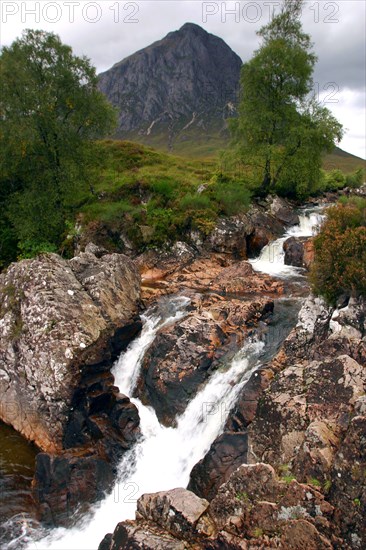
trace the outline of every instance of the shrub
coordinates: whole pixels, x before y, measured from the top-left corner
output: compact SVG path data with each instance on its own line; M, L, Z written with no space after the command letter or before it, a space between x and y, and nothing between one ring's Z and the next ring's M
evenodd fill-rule
M188 193L182 197L179 202L179 208L184 211L185 210L201 210L210 209L211 205L211 202L209 197L205 195L201 194L194 194Z
M220 182L215 185L214 191L215 197L221 207L221 210L223 214L231 216L247 210L250 204L250 191L245 186L244 182L235 181L223 183Z
M345 187L346 183L346 177L341 170L337 169L335 169L325 174L325 190L328 191L335 191L344 187Z
M360 168L351 174L347 174L346 177L346 186L353 188L357 188L361 186L363 184L365 175L364 170Z
M336 206L330 208L327 212L327 218L318 236L314 238L315 257L310 276L314 292L323 296L330 304L335 305L338 297L344 294L357 296L361 295L366 296L366 200L353 198L348 200L344 200Z

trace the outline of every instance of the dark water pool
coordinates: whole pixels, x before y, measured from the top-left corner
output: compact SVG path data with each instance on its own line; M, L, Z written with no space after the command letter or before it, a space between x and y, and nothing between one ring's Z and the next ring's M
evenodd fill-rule
M18 550L18 538L25 532L31 530L32 526L36 527L36 521L37 511L32 498L31 483L34 473L35 457L38 451L34 445L30 444L12 428L0 422L0 549L6 548ZM11 545L8 544L13 541Z

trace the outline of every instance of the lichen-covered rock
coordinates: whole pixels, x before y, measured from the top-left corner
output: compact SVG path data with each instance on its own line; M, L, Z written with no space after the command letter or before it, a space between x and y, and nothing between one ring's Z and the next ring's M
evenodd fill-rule
M138 509L135 522L123 522L118 525L113 535L107 535L99 550L151 549L153 542L159 548L230 550L262 548L295 548L318 549L347 548L332 524L334 507L324 499L323 495L309 485L301 484L294 480L290 483L278 479L274 470L270 465L261 463L254 465L243 465L236 469L229 478L220 488L217 494L210 504L184 489L178 489L142 496L138 502Z
M135 324L140 293L139 276L131 260L121 255L104 255L100 260L93 253L83 253L78 257L67 261L54 254L46 255L12 264L0 277L0 392L1 396L0 417L45 451L55 452L62 449L65 430L69 419L70 406L76 390L88 365L90 371L98 372L97 364L104 362L110 353L109 342L116 335L115 348L123 347L123 329Z
M352 548L361 550L366 547L366 525L365 521L366 513L366 411L360 414L356 403L356 415L351 421L345 437L336 454L331 473L331 486L329 496L329 501L335 508L335 518L344 537Z
M249 429L249 446L250 450L248 458L250 462L264 461L275 465L290 464L292 472L303 482L315 477L322 485L328 478L340 437L347 427L349 418L353 411L356 399L366 391L366 369L346 355L333 359L328 359L321 362L314 361L304 365L298 364L286 367L271 384L258 408L256 417Z
M98 550L179 550L185 550L192 547L187 543L176 538L157 526L141 522L137 524L132 521L125 521L118 524L113 534L108 534L100 544Z
M348 355L361 364L366 364L366 300L362 297L355 298L344 295L337 308L328 306L323 299L310 295L300 310L298 324L284 343L284 349L288 357L299 360L310 359L321 359L327 357L334 357L344 354Z
M96 501L110 487L115 474L115 466L124 451L131 446L139 434L139 418L137 409L126 396L120 394L110 370L113 360L125 348L141 326L138 316L140 293L140 277L132 261L122 255L107 254L97 247L89 246L85 253L67 261L54 254L46 255L12 264L0 277L0 418L37 444L45 452L37 454L33 487L35 497L40 506L40 519L49 523L67 524L78 507Z
M138 500L136 516L136 520L144 520L155 524L167 531L172 535L187 540L194 539L200 536L205 536L210 535L213 531L212 523L207 517L204 521L200 521L202 516L209 506L208 501L200 498L193 493L183 488L177 488L172 490L151 494L145 494Z
M246 238L255 230L252 222L248 216L243 215L225 219L219 219L214 229L205 242L205 247L215 252L232 254L237 259L247 259L247 251Z

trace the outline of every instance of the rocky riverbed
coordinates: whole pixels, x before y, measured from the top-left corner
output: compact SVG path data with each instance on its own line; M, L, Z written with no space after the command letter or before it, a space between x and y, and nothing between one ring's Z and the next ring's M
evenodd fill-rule
M33 498L43 525L71 525L115 484L116 474L141 489L151 486L154 490L138 499L136 520L123 522L101 542L100 550L131 548L251 548L268 547L305 548L362 548L366 539L363 527L365 488L364 484L365 302L347 299L334 311L317 298L309 297L297 317L300 301L309 292L302 270L312 262L312 241L289 229L300 220L292 205L276 198L256 206L245 216L220 221L209 236L192 235L188 242L177 243L168 251L148 251L134 261L122 255L113 254L92 245L68 262L53 254L13 264L1 277L2 294L0 328L1 392L16 408L2 407L2 418L39 446L33 483ZM165 484L157 468L155 483L134 482L139 468L146 478L148 456L156 460L152 437L165 446L168 436L176 440L174 452L167 455ZM96 543L95 535L88 539L85 521L57 544L51 530L43 543L46 548L77 548ZM279 278L266 274L263 262L247 261L278 236L280 249L275 255L284 265ZM113 372L121 382L130 368L129 383L115 383L111 369L114 361L132 340L132 350L119 362L124 374L114 365ZM185 304L181 313L162 313L161 304L170 304L172 295ZM182 461L180 476L169 472L175 460ZM203 409L210 418L207 427L199 418ZM236 354L242 349L251 357L248 363ZM172 490L176 479L185 480L182 488ZM193 446L188 456L178 445ZM218 423L214 417L215 407L222 413ZM116 508L106 513L120 520ZM272 335L279 321L282 334Z

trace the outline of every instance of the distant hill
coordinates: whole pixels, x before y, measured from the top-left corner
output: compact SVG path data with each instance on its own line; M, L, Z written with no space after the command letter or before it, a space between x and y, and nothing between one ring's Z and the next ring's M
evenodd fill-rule
M340 148L336 147L333 153L329 154L324 157L323 167L327 170L331 170L336 168L340 169L346 173L352 172L359 168L363 168L366 172L366 160L356 156L344 151Z

